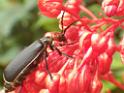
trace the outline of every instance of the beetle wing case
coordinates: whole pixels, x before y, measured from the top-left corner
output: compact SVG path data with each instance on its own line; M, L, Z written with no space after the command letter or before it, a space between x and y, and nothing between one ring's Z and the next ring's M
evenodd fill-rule
M3 76L4 74L4 77L5 81L9 82L13 82L14 80L18 75L19 73L20 75L20 72L35 58L36 58L37 55L39 51L43 51L44 47L44 45L40 42L36 41L27 47L17 55L15 59L5 68L4 72Z

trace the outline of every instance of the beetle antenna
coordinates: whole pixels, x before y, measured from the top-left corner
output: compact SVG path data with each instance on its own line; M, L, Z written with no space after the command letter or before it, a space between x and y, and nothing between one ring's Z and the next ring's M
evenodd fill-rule
M65 11L63 11L61 21L62 33L63 33L64 29L63 31L64 27L63 25L64 23L63 22Z
M72 26L72 25L78 21L78 20L75 21L70 24L64 29L64 25L63 27L64 23L63 23L65 11L64 10L62 16L61 21L62 33L64 35L68 28Z
M75 21L73 22L66 27L63 31L63 33L64 35L67 30L69 28L75 23L78 21Z
M64 37L65 33L69 27L70 27L75 23L79 20L77 20L75 21L70 24L64 29L64 25L63 27L64 24L63 19L64 21L64 17L65 11L63 11L61 19L61 29L62 27L61 35L62 39ZM67 39L65 38L64 38L65 40Z

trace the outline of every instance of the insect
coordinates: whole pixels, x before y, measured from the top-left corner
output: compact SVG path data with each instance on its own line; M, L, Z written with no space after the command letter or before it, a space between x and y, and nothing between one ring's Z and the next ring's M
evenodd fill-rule
M20 85L24 79L25 76L32 70L36 67L39 61L37 61L38 59L42 57L44 59L46 58L47 54L46 50L47 46L50 46L53 51L54 49L58 51L59 54L61 54L61 53L58 49L53 46L52 47L53 38L49 37L44 37L36 41L30 45L22 51L17 56L5 69L3 74L3 78L5 83L4 85L5 87L5 91L8 92L14 90L16 86ZM48 69L48 65L46 63L46 67L47 71L51 78L52 78L52 76Z
M36 67L38 63L37 64L37 59L42 56L42 57L44 56L45 58L46 54L45 56L47 46L50 45L48 46L52 47L52 40L53 42L52 38L48 37L44 37L36 41L30 45L22 51L20 52L22 53L18 54L16 58L6 67L4 71L3 76L5 83L5 90L6 92L14 90L16 86L20 85L22 81L26 75L27 74L33 69L31 68L35 68ZM50 75L51 77L51 74Z
M11 62L10 63L5 69L3 75L5 91L5 93L12 91L18 86L21 85L22 82L29 72L30 72L35 68L36 68L37 65L39 61L37 60L40 58L45 59L47 56L47 50L46 50L48 46L52 49L50 50L57 50L60 55L62 54L67 56L67 55L59 51L59 49L58 49L53 45L53 41L56 40L61 41L59 42L63 41L67 41L66 40L64 36L65 31L66 31L68 27L69 28L72 24L70 25L63 31L64 33L59 33L59 32L55 34L56 33L50 34L54 36L51 36L47 35L43 37L38 40L37 40L23 50L19 53L15 59ZM46 60L46 69L49 75L52 80L52 76L48 68L48 65Z

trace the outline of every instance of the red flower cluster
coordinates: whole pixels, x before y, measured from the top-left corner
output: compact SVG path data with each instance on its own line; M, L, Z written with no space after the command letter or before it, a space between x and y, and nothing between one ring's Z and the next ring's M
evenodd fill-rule
M75 24L71 25L65 32L64 36L66 39L66 41L62 43L62 42L53 38L55 47L56 47L61 51L62 55L60 55L56 50L52 52L48 46L47 50L48 54L47 60L49 68L49 70L52 75L53 79L51 79L46 69L45 59L41 58L40 63L36 69L32 73L27 76L22 85L22 87L18 87L14 92L14 93L18 93L19 89L20 90L22 91L19 93L100 93L103 85L102 85L101 79L107 80L124 90L124 86L115 79L110 68L112 63L113 56L115 52L119 52L121 56L122 60L123 63L124 61L124 37L122 40L119 44L116 44L114 40L114 34L115 30L119 27L124 28L123 24L124 20L123 18L119 19L119 18L114 19L114 18L105 17L101 18L97 18L92 12L83 6L84 1L82 0L66 0L66 2L63 1L65 0L38 0L38 6L42 14L43 14L49 17L59 18L60 20L60 25L62 30L71 24L75 22ZM124 0L104 0L102 3L102 7L105 12L106 15L111 16L119 15L124 16L123 10L124 8ZM80 17L81 12L85 13L89 15L89 17L84 16ZM53 32L49 33L52 37L58 33ZM107 26L105 27L103 29L103 26Z
M106 15L109 16L115 16L115 15L119 16L123 16L124 14L124 0L103 0L102 6Z

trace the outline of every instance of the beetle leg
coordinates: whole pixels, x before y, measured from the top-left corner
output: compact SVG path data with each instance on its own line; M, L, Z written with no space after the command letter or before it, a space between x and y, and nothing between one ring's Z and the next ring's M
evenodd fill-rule
M55 50L60 54L58 55L62 55L62 53L58 48L53 45L50 45L50 49L53 51Z
M46 65L46 69L52 81L53 79L51 72L50 73L49 69L47 61L47 58L46 60L48 53L47 55L47 50L46 52L45 50L43 55Z
M52 51L55 50L60 54L58 55L63 55L70 58L74 58L73 57L67 54L60 51L56 46L52 45L50 45L50 48L53 48L51 49Z
M55 50L60 54L58 55L62 55L62 52L55 46L53 46L54 50Z
M54 47L53 49L54 45L52 44L50 45L49 46L52 51L54 51Z

